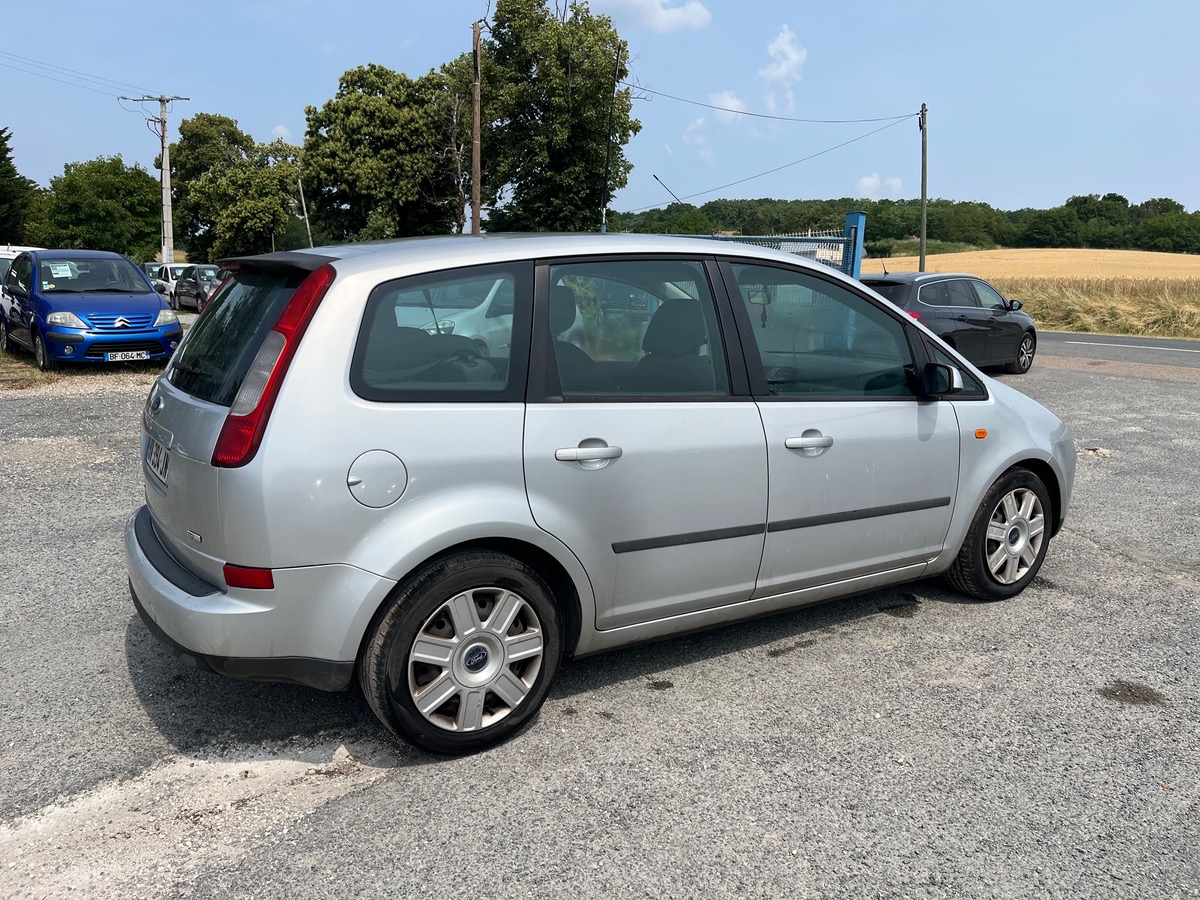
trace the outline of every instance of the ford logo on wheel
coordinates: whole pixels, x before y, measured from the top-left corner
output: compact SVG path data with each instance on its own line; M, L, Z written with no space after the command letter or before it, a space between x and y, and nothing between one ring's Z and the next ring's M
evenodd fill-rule
M476 673L482 670L487 664L489 657L487 649L481 646L477 646L470 649L465 656L464 663L469 672Z

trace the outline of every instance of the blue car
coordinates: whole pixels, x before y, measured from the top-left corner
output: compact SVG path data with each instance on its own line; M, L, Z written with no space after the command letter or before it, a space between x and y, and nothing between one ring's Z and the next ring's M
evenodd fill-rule
M169 359L183 336L178 317L150 284L143 271L125 257L115 252L80 250L36 250L17 255L0 283L0 351L10 352L19 343L33 352L40 370L47 371L64 362L93 363Z

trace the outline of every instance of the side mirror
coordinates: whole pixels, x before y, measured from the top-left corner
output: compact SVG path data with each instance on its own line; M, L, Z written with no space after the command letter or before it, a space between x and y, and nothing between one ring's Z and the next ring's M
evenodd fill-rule
M1022 302L1018 300L1009 300L1008 305L1008 310L1019 310L1023 308Z
M922 382L926 396L941 396L960 392L965 388L960 370L952 366L939 363L927 363L922 374Z
M161 294L168 294L168 287L163 281L156 280L154 283L155 290Z

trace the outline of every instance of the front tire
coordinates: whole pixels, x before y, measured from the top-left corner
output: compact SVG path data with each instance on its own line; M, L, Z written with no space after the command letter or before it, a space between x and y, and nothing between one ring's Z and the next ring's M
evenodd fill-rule
M11 347L7 323L4 317L0 315L0 352L7 353L11 352Z
M48 351L44 338L40 332L35 332L34 339L34 353L37 366L40 371L47 372L52 371L57 367L57 363L50 357Z
M562 655L561 619L548 586L537 572L514 558L495 552L481 550L454 554L433 561L398 589L372 631L360 661L359 682L370 706L383 723L398 736L424 750L445 754L471 753L494 745L514 735L539 710L557 673Z
M1033 332L1026 332L1023 336L1019 346L1016 359L1005 367L1006 371L1012 374L1024 374L1031 368L1036 350L1036 339Z
M969 530L957 557L944 577L951 586L962 593L984 600L1001 600L1017 595L1032 581L1043 564L1049 544L1052 507L1048 492L1041 479L1027 469L1016 468L1008 471L990 488L977 510Z

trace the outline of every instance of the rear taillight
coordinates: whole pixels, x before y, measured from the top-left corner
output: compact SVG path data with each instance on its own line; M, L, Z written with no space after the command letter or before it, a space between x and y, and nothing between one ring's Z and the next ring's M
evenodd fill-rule
M908 311L908 315L913 318L919 320L922 318L919 312L912 311Z
M223 574L228 587L269 590L274 588L272 570L268 568L244 567L226 563L223 568Z
M267 336L251 364L218 437L211 460L212 466L232 468L244 466L253 459L260 444L283 379L311 318L336 275L331 266L325 265L309 274L297 288L273 329Z

